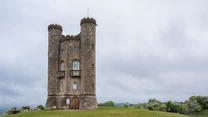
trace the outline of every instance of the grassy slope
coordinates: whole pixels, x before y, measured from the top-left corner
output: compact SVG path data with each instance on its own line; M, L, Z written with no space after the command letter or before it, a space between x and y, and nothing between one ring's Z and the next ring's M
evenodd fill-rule
M15 114L17 115L12 115L9 117L188 117L188 116L171 113L159 112L155 111L151 111L143 109L130 108L126 108L110 107L100 107L100 108L96 110L86 111L67 111L63 110L57 111L41 111L25 113Z
M195 115L191 116L194 117L208 117L208 108L207 110L203 110Z

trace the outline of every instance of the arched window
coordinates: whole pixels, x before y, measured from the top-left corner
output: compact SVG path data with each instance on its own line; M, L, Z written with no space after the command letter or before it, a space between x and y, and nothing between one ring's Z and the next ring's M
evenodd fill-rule
M62 60L61 65L61 71L65 71L64 62Z
M60 81L60 90L63 90L63 81Z
M79 82L75 81L73 87L73 89L78 90L78 83Z
M73 60L73 70L79 70L80 69L79 66L79 61L75 60L74 62Z

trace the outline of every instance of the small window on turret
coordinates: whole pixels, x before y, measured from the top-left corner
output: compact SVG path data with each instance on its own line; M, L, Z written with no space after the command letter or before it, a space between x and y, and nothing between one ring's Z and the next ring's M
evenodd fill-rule
M63 81L60 81L60 90L63 90Z
M94 69L94 64L92 64L92 69Z
M74 50L77 51L80 49L78 47L74 47Z
M94 50L94 44L92 44L92 50Z

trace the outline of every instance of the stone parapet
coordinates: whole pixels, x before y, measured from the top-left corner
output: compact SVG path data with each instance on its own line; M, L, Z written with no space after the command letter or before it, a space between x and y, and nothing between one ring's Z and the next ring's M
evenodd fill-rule
M96 22L97 21L93 18L86 17L88 18L84 18L80 21L80 25L82 25L84 23L89 22L94 24L97 25Z
M80 40L80 34L76 35L65 35L67 36L63 35L62 34L62 39L61 37L60 42L63 42L69 40Z
M62 26L58 24L51 24L48 26L48 30L53 29L53 28L58 29L62 31Z

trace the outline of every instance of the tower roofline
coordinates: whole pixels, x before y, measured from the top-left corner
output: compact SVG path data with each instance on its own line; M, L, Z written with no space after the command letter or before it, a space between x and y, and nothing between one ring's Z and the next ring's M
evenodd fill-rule
M93 18L92 18L86 17L88 18L84 18L80 21L80 25L84 24L82 23L87 23L88 22L89 23L90 22L96 25L97 25L96 22L97 21Z
M51 24L48 26L48 30L53 29L53 28L58 29L62 31L62 26L58 24Z
M80 33L77 35L62 35L62 39L61 37L60 42L63 42L69 40L80 40Z

